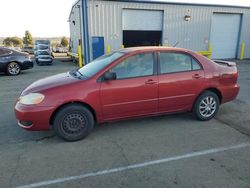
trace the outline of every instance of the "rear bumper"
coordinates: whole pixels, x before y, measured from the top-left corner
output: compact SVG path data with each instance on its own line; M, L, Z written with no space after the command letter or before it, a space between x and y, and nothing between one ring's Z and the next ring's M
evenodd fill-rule
M236 99L237 96L240 90L240 87L237 83L236 85L228 87L224 87L221 89L222 95L222 103L225 103L233 100Z
M27 130L34 131L45 131L50 129L50 118L54 110L54 108L52 107L42 107L25 105L21 104L18 101L15 106L15 114L16 118L18 121L18 125L23 128Z
M34 66L32 61L24 61L22 64L22 70L30 69L34 67L32 66Z

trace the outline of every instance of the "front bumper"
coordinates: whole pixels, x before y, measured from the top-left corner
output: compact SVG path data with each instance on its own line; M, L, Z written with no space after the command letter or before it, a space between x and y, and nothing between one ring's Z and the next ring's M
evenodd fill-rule
M24 61L22 64L22 70L30 69L33 68L34 64L33 65L33 61Z
M44 59L39 59L38 57L37 61L40 62L49 62L49 63L53 61L52 58Z
M15 115L18 121L19 126L27 130L36 131L45 131L50 129L50 117L52 116L54 109L53 107L43 107L32 105L24 105L18 102L17 102L15 106Z

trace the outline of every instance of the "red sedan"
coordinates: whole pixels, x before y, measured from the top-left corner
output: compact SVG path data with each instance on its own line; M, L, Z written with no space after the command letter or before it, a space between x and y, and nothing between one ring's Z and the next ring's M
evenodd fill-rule
M82 68L39 80L27 87L22 93L15 106L15 112L18 123L24 129L37 131L46 130L53 128L57 135L66 140L73 141L82 139L90 133L95 123L108 122L123 119L179 112L186 112L191 111L196 118L203 121L209 120L215 116L218 110L219 105L235 99L239 91L239 86L237 83L238 73L237 68L235 63L223 61L212 61L194 52L184 49L161 47L140 47L136 48L127 48L101 57L88 64Z

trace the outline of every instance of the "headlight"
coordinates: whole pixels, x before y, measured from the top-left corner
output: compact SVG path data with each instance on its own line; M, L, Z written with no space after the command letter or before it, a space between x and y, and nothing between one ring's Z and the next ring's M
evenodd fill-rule
M19 98L19 102L22 104L28 105L37 104L41 103L44 99L46 97L42 94L38 93L29 93L28 95L22 96Z

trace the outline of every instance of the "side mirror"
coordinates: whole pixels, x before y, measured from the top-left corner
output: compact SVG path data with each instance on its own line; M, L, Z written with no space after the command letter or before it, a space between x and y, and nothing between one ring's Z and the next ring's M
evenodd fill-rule
M116 73L115 72L111 72L109 71L105 73L103 77L105 81L106 80L116 80Z

